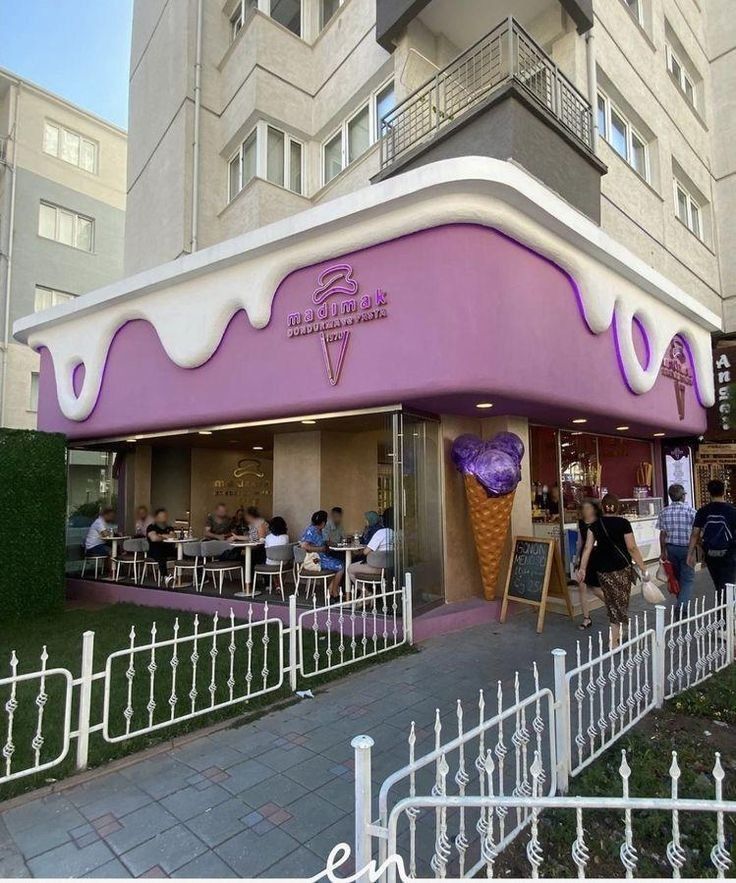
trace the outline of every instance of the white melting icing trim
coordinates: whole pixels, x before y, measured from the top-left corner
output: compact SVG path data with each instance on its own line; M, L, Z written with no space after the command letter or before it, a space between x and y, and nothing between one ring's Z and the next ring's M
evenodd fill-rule
M568 274L576 288L588 327L597 335L615 327L625 381L633 392L641 395L652 389L671 339L680 334L690 352L699 400L706 407L714 403L710 332L720 328L720 318L607 235L599 227L521 169L509 163L488 158L470 157L436 162L305 211L297 215L89 293L66 304L15 322L15 336L35 348L47 347L53 359L60 409L69 420L86 420L95 406L112 340L126 322L142 318L154 327L170 360L182 368L198 368L214 354L233 314L244 309L253 327L263 328L269 321L274 294L281 282L294 270L418 231L452 223L474 223L497 229L554 262ZM650 356L648 365L641 366L634 347L634 319L646 330ZM74 394L72 375L81 362L86 371L79 395Z

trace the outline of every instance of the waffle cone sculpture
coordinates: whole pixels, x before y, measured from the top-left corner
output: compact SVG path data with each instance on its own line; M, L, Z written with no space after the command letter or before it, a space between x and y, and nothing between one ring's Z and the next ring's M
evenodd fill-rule
M510 529L511 515L515 494L515 490L505 495L493 497L489 495L474 475L465 474L464 481L476 549L480 565L481 575L486 601L495 599L502 558Z

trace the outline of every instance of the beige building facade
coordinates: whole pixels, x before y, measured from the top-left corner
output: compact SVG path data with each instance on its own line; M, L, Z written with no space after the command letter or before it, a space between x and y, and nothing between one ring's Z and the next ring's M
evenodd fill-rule
M38 400L39 356L11 338L13 322L21 316L65 303L86 292L119 278L122 272L125 200L126 132L53 94L6 71L0 70L0 316L3 323L0 340L0 426L35 429Z

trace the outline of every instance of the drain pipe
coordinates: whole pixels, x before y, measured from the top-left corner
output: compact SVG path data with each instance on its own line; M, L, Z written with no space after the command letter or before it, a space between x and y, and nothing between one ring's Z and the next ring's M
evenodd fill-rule
M203 19L203 0L198 0L197 11L195 61L194 68L194 105L192 175L192 202L190 251L194 253L198 248L199 158L200 150L200 122L201 100L202 37Z
M597 89L597 77L596 56L593 27L585 33L587 72L588 96L589 102L591 106L591 146L594 153L597 153L597 144L599 135L598 124Z
M16 194L19 109L21 94L21 80L16 80L16 89L12 132L13 148L13 159L10 168L11 179L10 198L10 203L8 215L8 241L6 257L5 297L4 322L2 352L2 376L0 380L0 427L5 426L5 421L7 389L8 351L10 339L11 296L12 271Z

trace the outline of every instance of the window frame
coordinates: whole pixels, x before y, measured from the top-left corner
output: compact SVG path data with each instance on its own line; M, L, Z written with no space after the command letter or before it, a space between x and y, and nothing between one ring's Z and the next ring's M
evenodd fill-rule
M52 288L39 284L34 284L34 312L40 312L46 309L50 309L73 300L78 296L72 293ZM38 307L38 299L39 291L50 293L52 302L49 307ZM57 300L57 296L61 296L61 299Z
M92 255L95 250L96 223L94 218L67 208L42 199L39 203L39 217L37 230L39 237ZM54 237L47 236L41 232L41 209L42 205L55 211ZM59 236L61 215L71 216L73 220L73 230L72 243L65 242ZM90 243L89 249L79 245L79 219L89 222L91 228Z
M30 371L30 380L27 412L36 413L38 412L39 395L40 391L40 371Z
M319 33L321 34L329 25L338 14L347 1L348 0L337 0L338 5L335 11L327 20L323 20L323 12L325 0L319 0L319 7L318 11L319 23Z
M696 85L693 79L688 72L680 57L669 42L665 43L666 55L666 62L668 71L674 80L681 94L692 107L698 109L697 98ZM679 69L679 75L673 68L673 61ZM685 84L689 84L691 96L688 93Z
M622 2L627 9L629 13L639 26L643 28L643 17L642 0L633 0L633 3L628 0L622 0Z
M246 4L249 0L238 0L229 18L230 28L230 44L234 42L247 23L251 10L246 10ZM287 30L299 39L305 39L305 0L298 0L300 8L299 32L298 34L272 17L271 12L271 0L255 0L253 11L259 11Z
M688 189L677 177L673 176L674 215L699 241L705 243L705 239L703 226L704 206L692 194ZM679 211L679 196L680 192L684 197L686 206L686 220L681 217ZM697 229L694 229L693 218L693 206L696 210L697 216Z
M43 127L42 140L42 151L45 155L54 157L67 164L82 171L95 175L99 175L99 142L52 119L45 118ZM77 163L62 157L62 146L64 134L71 135L79 139ZM91 145L93 149L93 168L89 169L82 165L83 144ZM57 130L55 153L46 149L46 134L47 126Z
M251 180L259 178L299 196L305 196L305 157L306 151L304 142L294 136L284 128L261 119L253 127L231 155L226 164L228 205L238 196ZM269 128L281 134L284 139L284 183L280 184L268 178L268 132ZM255 172L247 181L243 181L243 151L247 143L255 134ZM300 147L300 175L301 191L294 190L290 185L292 180L291 173L291 150L293 143ZM239 186L236 192L232 193L230 172L232 163L239 158Z
M323 139L320 145L320 187L324 187L336 178L348 167L364 156L378 141L380 137L378 130L377 105L378 97L393 81L395 89L395 78L393 74L375 89L336 127L329 132L328 136ZM369 135L369 143L367 149L353 159L349 161L349 143L348 139L349 125L364 111L368 105L369 115L368 125ZM341 138L341 170L331 178L327 179L325 163L325 149L339 134Z
M605 92L598 90L598 99L603 101L604 126L603 130L599 130L599 134L608 144L613 151L641 178L647 183L651 185L651 173L649 143L621 110L609 97ZM626 156L622 155L616 148L612 142L610 135L612 129L611 118L612 111L625 124ZM644 153L644 174L637 169L632 160L634 154L633 147L634 136L643 147ZM600 110L597 106L596 113Z

